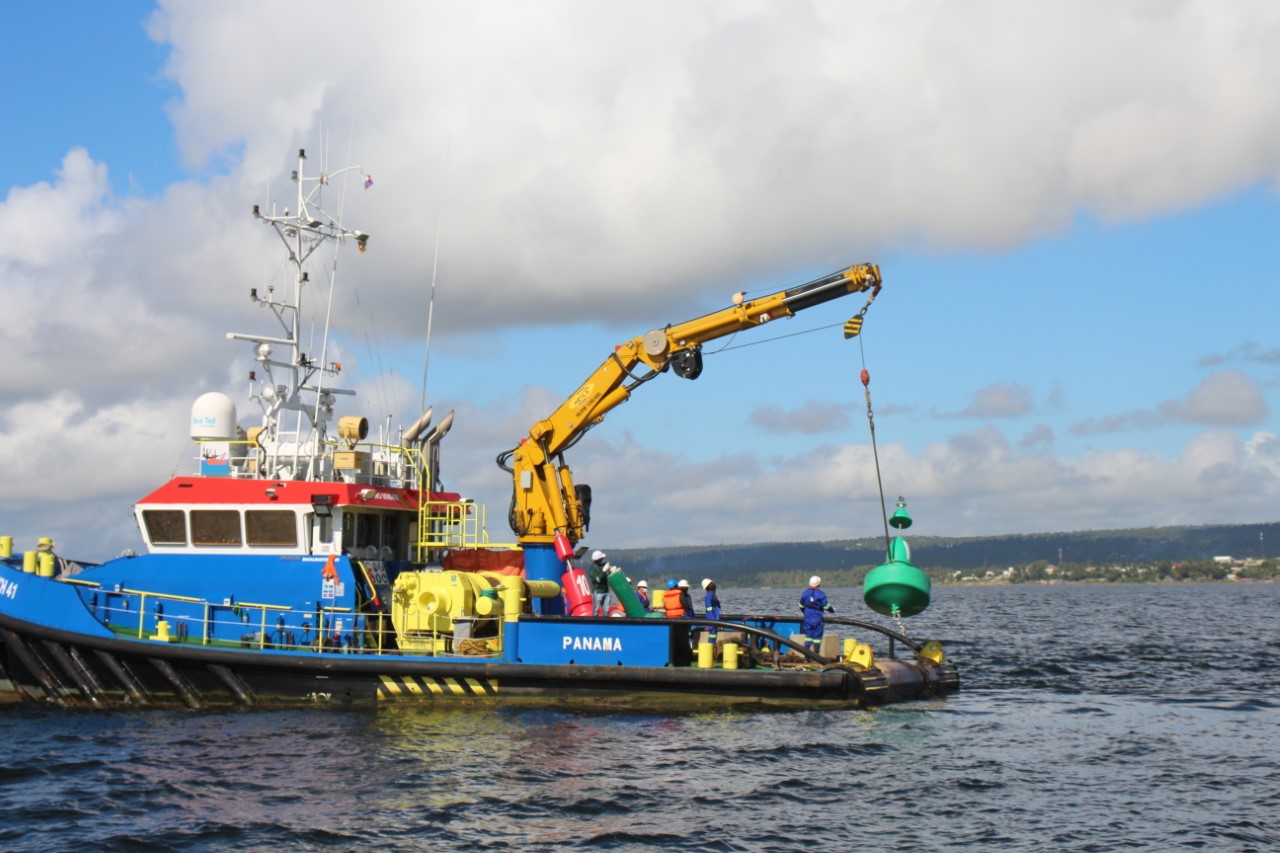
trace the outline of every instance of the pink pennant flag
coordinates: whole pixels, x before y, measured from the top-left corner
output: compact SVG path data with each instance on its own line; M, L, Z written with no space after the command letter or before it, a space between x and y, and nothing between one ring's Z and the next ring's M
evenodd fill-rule
M364 188L366 189L370 188L373 184L373 180L371 175L366 175L364 182Z

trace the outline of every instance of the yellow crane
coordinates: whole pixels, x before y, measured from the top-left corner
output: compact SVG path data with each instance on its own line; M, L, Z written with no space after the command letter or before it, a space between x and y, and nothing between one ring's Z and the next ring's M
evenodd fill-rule
M860 263L782 291L748 301L739 293L732 306L689 321L652 330L619 346L550 416L534 424L518 446L499 455L498 464L513 475L513 492L509 520L519 542L527 548L555 544L561 560L584 535L589 524L590 488L575 484L570 470L562 454L610 411L628 399L636 387L668 370L683 378L696 379L702 371L702 344L712 340L758 326L849 294L870 291L864 312L883 286L878 265ZM853 319L860 325L861 313Z

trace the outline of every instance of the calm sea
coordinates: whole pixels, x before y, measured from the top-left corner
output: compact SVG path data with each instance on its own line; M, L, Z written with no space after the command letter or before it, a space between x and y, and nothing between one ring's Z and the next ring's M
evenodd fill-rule
M22 706L0 708L4 746L0 769L0 849L11 851L310 850L642 850L660 848L707 851L981 850L1030 851L1273 851L1280 841L1280 585L938 587L931 609L905 623L913 637L940 639L960 666L965 691L954 697L873 711L699 712L677 716L423 704L362 710L68 712ZM791 611L798 592L724 589L726 611ZM854 590L829 590L841 615L867 616Z

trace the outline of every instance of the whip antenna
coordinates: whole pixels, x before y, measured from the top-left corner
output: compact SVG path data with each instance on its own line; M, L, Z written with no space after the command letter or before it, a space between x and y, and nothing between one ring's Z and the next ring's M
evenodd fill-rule
M447 187L447 178L451 149L451 136L447 143L445 167L438 211L432 272L430 288L423 373L421 392L420 410L425 410L427 403L427 384L431 343L438 263L443 214L443 210Z

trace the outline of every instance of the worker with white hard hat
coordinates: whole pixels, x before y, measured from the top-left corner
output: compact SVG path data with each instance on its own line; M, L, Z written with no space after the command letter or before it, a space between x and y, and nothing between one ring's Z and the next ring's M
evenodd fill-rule
M600 616L609 616L609 606L610 590L608 582L608 576L613 567L607 563L607 555L602 550L595 550L591 556L592 562L588 572L588 577L592 590L593 603L591 615Z
M702 579L701 586L705 593L704 598L705 614L706 618L713 619L719 619L721 616L721 603L718 597L716 583L710 578Z
M677 584L680 594L680 602L683 612L683 616L687 618L693 618L696 614L689 590L690 586L688 580L682 579Z
M721 619L721 604L717 594L715 581L709 578L704 578L701 582L701 586L705 593L704 597L705 617L709 619ZM707 632L709 641L715 643L717 636L717 631L716 627L710 627Z
M635 591L646 612L652 610L647 581L642 579L635 586Z
M826 594L820 589L821 578L815 575L810 578L808 588L801 594L799 606L804 613L802 625L807 649L816 653L820 647L824 632L824 613L835 611L829 603Z

